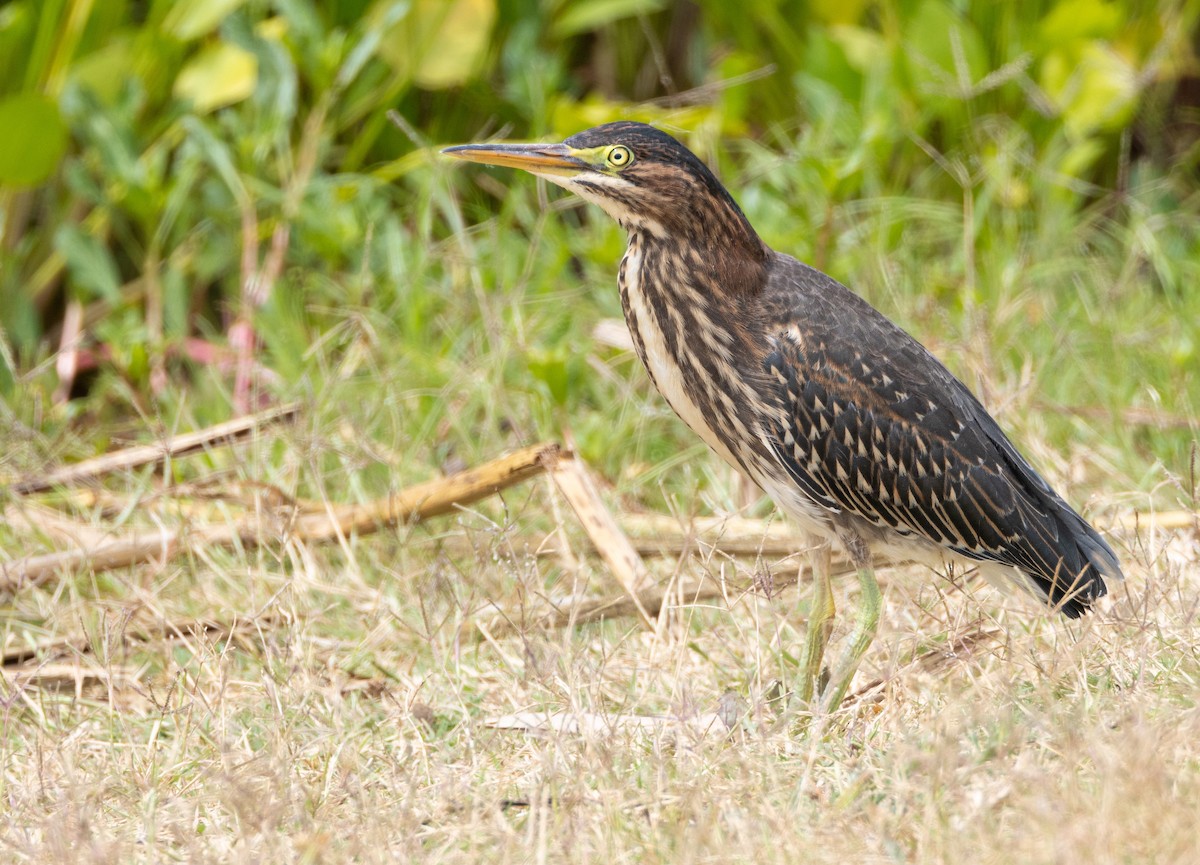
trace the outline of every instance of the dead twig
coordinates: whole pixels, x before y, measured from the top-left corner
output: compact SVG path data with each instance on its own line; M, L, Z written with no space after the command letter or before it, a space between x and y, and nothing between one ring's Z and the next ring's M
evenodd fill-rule
M122 631L122 642L152 643L161 641L176 642L202 634L215 641L225 640L275 626L281 621L281 617L265 614L253 618L239 617L230 622L222 622L205 618L178 620L163 620L151 623L132 623ZM36 658L44 662L58 658L94 653L94 640L85 635L56 638L22 646L11 646L0 653L0 666L10 667Z
M783 520L761 520L738 517L698 517L686 523L669 514L623 514L617 517L618 524L636 553L644 559L650 557L677 557L688 552L703 556L711 552L730 557L753 558L761 557L768 561L776 561L808 552L810 545L807 539L796 532ZM559 531L547 535L534 533L513 537L513 543L539 557L567 557L568 563L574 559ZM444 550L466 552L474 549L467 538L442 538L437 541ZM297 502L301 509L310 508L312 503ZM592 555L599 552L593 549L585 551Z
M1125 530L1135 530L1141 528L1154 528L1160 530L1177 530L1190 528L1200 530L1200 512L1187 510L1174 510L1142 513L1122 514L1116 519L1116 525Z
M34 556L0 564L0 593L11 593L24 586L40 583L58 572L68 573L87 568L100 571L151 561L165 562L198 547L258 546L272 539L288 539L319 543L337 540L353 533L365 534L401 523L408 523L450 512L552 468L561 450L556 444L538 444L449 477L416 485L386 498L362 505L330 505L325 513L297 513L294 508L285 509L274 522L266 522L260 517L246 517L227 525L138 531L94 546Z
M625 596L579 599L570 599L539 617L524 620L505 613L498 613L485 622L475 620L466 622L459 633L463 638L477 638L484 632L496 639L529 629L554 629L596 621L640 615L656 617L676 598L685 598L690 605L725 599L730 593L730 586L710 578L681 586L676 584L667 589L657 586L639 592L635 597ZM855 573L855 568L846 560L835 559L831 566L831 576L837 577ZM796 584L798 578L796 573L775 578L771 590L772 594ZM742 596L754 593L754 586L748 583L734 591Z
M126 448L63 467L39 477L16 480L11 485L11 491L20 495L44 491L60 485L69 485L119 471L160 463L167 459L181 456L210 447L229 444L246 438L262 428L294 419L300 411L299 403L292 403L235 419L198 431L177 435L160 442Z
M781 519L754 519L734 516L716 517L697 517L686 523L672 516L661 514L633 514L622 517L621 524L637 550L644 555L676 555L689 549L713 548L732 556L785 557L808 550L808 540Z
M86 667L76 663L41 664L35 668L0 671L0 682L4 683L4 692L20 691L31 685L46 690L72 691L77 699L82 697L86 686L96 686L119 689L134 687L139 681L142 671L128 667Z
M648 582L650 575L643 561L602 500L583 462L572 457L560 459L551 474L558 489L569 503L597 551L628 595L634 607L648 626L653 627L653 620L640 603L639 594Z
M700 713L690 716L644 715L615 713L607 714L592 712L540 712L525 711L484 719L484 725L493 729L518 731L537 737L545 737L552 734L564 734L602 737L643 733L648 735L659 734L674 736L684 735L696 740L711 736L716 737L728 735L730 727L719 713Z
M941 672L955 662L964 660L1005 633L1003 629L986 627L980 624L972 627L944 644L925 651L886 677L874 679L858 688L846 698L842 708L858 703L875 702L881 699L886 686L893 682L919 672L931 675Z
M23 534L46 537L63 544L84 545L101 543L108 534L103 528L73 519L56 509L38 504L30 500L21 500L0 509L0 520L20 538Z

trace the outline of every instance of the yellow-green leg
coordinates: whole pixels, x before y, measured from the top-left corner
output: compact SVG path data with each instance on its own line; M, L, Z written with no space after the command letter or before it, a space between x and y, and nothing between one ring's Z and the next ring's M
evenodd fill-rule
M821 694L821 708L826 712L836 711L843 700L860 662L875 637L882 611L882 595L871 565L862 565L857 572L861 593L860 605L854 631L849 637L840 663L833 677Z
M804 649L803 666L797 695L804 706L811 707L814 695L819 691L818 683L822 674L822 663L834 622L835 606L831 581L831 550L828 542L817 541L817 545L809 557L813 573L814 593L808 620Z

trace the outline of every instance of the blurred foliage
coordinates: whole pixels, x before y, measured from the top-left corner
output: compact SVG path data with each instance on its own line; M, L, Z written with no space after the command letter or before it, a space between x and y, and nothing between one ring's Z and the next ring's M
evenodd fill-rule
M1009 332L1021 352L1065 350L1020 343L1037 318L1072 313L1094 322L1096 304L1142 309L1168 299L1176 316L1193 314L1197 266L1195 81L1198 1L1042 0L1022 4L936 0L348 0L16 0L0 7L0 127L20 132L0 138L0 392L21 416L52 426L82 415L123 416L194 391L199 413L224 414L229 382L218 348L235 344L236 322L253 321L264 365L279 388L319 388L369 367L363 356L391 349L416 400L413 434L433 439L458 423L469 440L478 424L429 398L461 365L487 358L489 388L534 388L550 414L529 422L553 427L564 408L597 444L612 438L612 419L593 421L585 409L612 401L614 385L587 375L588 325L572 318L580 299L601 314L618 314L613 298L564 293L562 274L571 267L587 286L607 284L622 241L615 230L570 217L553 225L530 194L507 195L490 175L438 170L432 146L495 136L557 138L617 117L662 123L740 183L738 195L769 241L825 267L876 299L901 290L918 331L926 297L971 317L981 299L1002 310L1027 291ZM1159 365L1112 385L1108 403L1134 403L1149 374L1171 409L1192 410L1193 380L1178 371L1200 362L1195 331L1166 334ZM58 393L54 364L74 315L93 364ZM463 234L467 222L494 217L496 231ZM663 440L641 456L666 459L676 446ZM1107 255L1088 278L1085 259Z

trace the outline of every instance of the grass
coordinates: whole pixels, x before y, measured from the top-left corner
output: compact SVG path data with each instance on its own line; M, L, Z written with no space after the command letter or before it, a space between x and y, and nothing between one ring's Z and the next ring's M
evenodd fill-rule
M1045 617L1031 601L958 585L921 569L887 571L885 623L861 675L887 680L879 696L806 728L771 702L801 643L809 589L670 608L654 635L625 620L481 641L459 637L461 623L492 606L534 614L565 594L614 590L544 482L536 481L457 516L324 549L276 542L257 550L206 550L162 565L62 579L8 598L2 624L6 647L84 635L92 648L4 672L0 842L8 862L526 862L1194 862L1200 853L1188 803L1199 798L1200 556L1195 531L1115 531L1118 516L1195 506L1197 295L1187 288L1199 221L1153 178L1080 214L1055 203L1053 186L1026 177L1037 208L1005 208L984 181L968 185L961 207L922 189L841 203L812 174L819 143L798 138L786 161L751 149L733 186L771 243L823 264L924 340L975 388L1055 485L1113 536L1129 577L1103 611L1077 624ZM334 283L317 272L288 274L262 313L263 359L310 408L295 431L174 464L172 480L262 481L307 498L356 502L569 429L617 512L647 508L689 515L735 509L736 483L671 415L629 354L593 338L595 322L620 315L612 278L623 241L615 228L588 212L509 175L485 174L476 188L432 167L401 180L411 219L397 237L381 231L362 251L362 278ZM175 386L155 403L113 377L63 413L39 401L52 367L33 369L1 414L9 472L88 454L131 430L195 427L227 415L229 381L213 368L178 365ZM492 719L524 711L663 716L651 728L532 734L494 728ZM796 561L754 563L695 554L655 563L659 579L723 573L734 586L795 570ZM84 531L127 530L155 517L149 504L112 511L59 493L46 499ZM144 623L241 616L259 621L234 635L135 640ZM49 527L28 531L0 525L2 561L55 546ZM680 721L723 706L736 720L729 735L700 735ZM575 558L536 556L530 538L562 524ZM129 503L154 491L161 477L142 472L109 483ZM1193 419L1179 429L1126 421L1130 408ZM969 652L949 649L980 628L1000 634ZM839 584L842 629L854 604L849 579ZM207 504L204 519L225 518L220 501Z
M1186 862L1197 852L1185 806L1197 793L1196 551L1177 539L1151 564L1125 553L1130 576L1113 609L1075 626L1040 617L1029 603L982 590L968 598L920 571L888 573L888 618L865 675L893 676L881 696L807 732L764 701L801 641L794 595L672 610L657 637L623 621L559 632L531 631L489 646L455 639L464 612L489 598L538 607L542 594L575 588L574 578L521 552L518 527L541 518L543 489L524 503L514 495L507 532L472 514L409 538L354 541L349 556L296 549L279 556L201 555L196 562L20 597L24 636L87 632L95 654L69 658L86 676L81 683L7 680L3 788L8 861L432 861L805 861ZM699 736L669 721L650 731L531 735L489 727L488 719L524 710L689 716L718 706L728 691L742 716L729 736ZM236 640L188 639L148 645L122 639L142 619L230 616L236 610L275 618ZM906 669L904 658L981 624L1004 629L998 641L929 670ZM604 590L605 576L585 568L590 588ZM473 543L465 554L447 542L465 534Z

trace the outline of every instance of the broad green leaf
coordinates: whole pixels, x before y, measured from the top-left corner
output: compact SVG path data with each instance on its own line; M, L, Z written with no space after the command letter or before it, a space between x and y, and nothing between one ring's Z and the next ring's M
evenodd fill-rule
M0 185L28 186L37 185L49 177L57 168L67 143L67 130L56 105L51 99L40 94L24 93L0 99L0 140Z
M1074 40L1093 38L1110 38L1117 35L1126 16L1116 4L1097 0L1064 0L1054 7L1039 24L1038 32L1044 44L1052 48Z
M497 12L495 0L418 0L409 7L409 3L389 3L376 8L375 15L386 32L378 47L379 55L401 75L428 89L442 89L460 85L474 77L486 51ZM397 21L389 27L387 21Z
M865 0L810 0L810 8L814 16L822 22L833 25L852 25L858 23L867 4Z
M565 38L579 33L591 31L608 24L627 18L659 11L666 6L665 0L585 0L568 5L567 9L555 22L552 28L552 35L558 38Z
M120 282L118 272L109 250L95 237L86 233L76 224L68 223L59 227L54 238L55 249L64 257L72 283L86 294L88 299L102 298L116 304L120 299Z
M257 82L257 59L254 54L230 43L222 42L202 51L185 66L176 80L174 88L175 97L190 100L196 113L205 113L240 101L252 95Z
M560 346L553 348L531 348L526 356L529 371L532 377L543 384L555 403L560 406L566 405L573 390L577 388L580 370L578 361L572 359L572 354L565 348Z
M1085 138L1070 147L1056 167L1057 172L1063 176L1076 177L1084 177L1104 151L1103 144L1094 138Z
M449 7L433 43L434 49L425 52L416 71L416 82L427 89L443 89L461 84L474 76L483 53L487 50L488 41L496 15L496 0L456 0Z
M137 61L129 38L118 38L108 45L89 54L72 64L70 72L71 79L90 90L106 103L111 103L115 101L121 89L135 73Z
M1136 71L1125 58L1101 42L1092 40L1076 50L1062 49L1051 52L1042 63L1040 79L1041 86L1061 112L1067 129L1076 136L1084 136L1094 130L1119 128L1129 120L1137 106L1138 88Z
M886 59L889 49L887 43L876 31L864 28L851 26L834 26L829 28L828 37L841 47L849 64L859 72L865 72L882 60Z
M9 3L0 9L0 92L18 89L25 72L28 52L34 27L34 16L29 3L25 2Z
M218 27L224 18L244 4L247 0L179 0L170 9L163 21L163 29L182 40L192 40L205 35Z
M855 105L861 98L863 74L867 67L859 64L858 59L866 52L858 51L852 57L850 47L857 47L862 40L856 40L849 32L859 28L837 27L813 27L807 35L805 47L805 77L817 80L836 89L844 101ZM811 105L801 99L811 117L823 116L815 105ZM887 55L878 52L874 59L879 60Z

